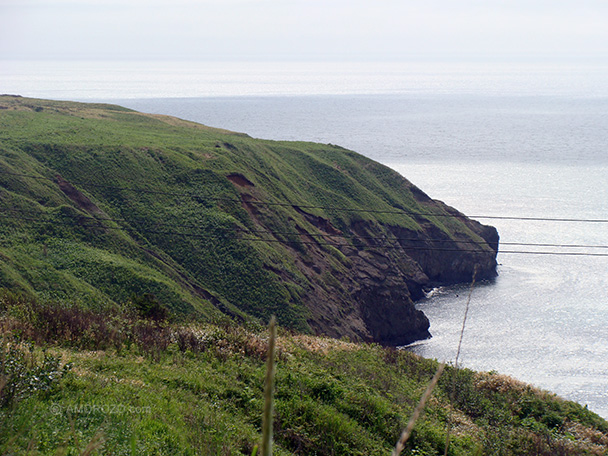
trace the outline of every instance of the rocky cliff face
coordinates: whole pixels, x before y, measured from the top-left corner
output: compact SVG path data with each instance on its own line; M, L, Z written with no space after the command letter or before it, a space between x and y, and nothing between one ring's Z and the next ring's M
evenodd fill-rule
M497 231L473 221L454 209L432 199L390 168L339 146L300 142L265 141L172 118L142 114L121 107L0 96L0 211L4 216L0 229L4 245L0 265L0 286L18 290L55 302L79 302L96 306L123 303L135 294L151 293L177 317L216 321L225 319L266 321L275 314L282 325L294 330L398 345L429 337L429 321L412 304L431 286L471 281L476 270L478 280L496 275Z
M419 198L427 207L441 209L445 214L461 222L467 233L447 233L421 216L418 221L421 231L367 221L356 222L344 230L338 230L329 219L311 215L298 207L298 212L304 215L320 232L310 233L299 226L300 235L306 236L309 243L305 261L300 253L292 250L293 259L299 270L306 276L309 286L302 298L310 313L308 323L319 334L376 342L392 346L404 345L430 337L429 321L422 311L416 309L414 302L425 296L425 290L438 286L496 277L496 258L499 237L495 228L473 221L449 206L431 199L416 189ZM343 254L338 267L331 261L323 247L326 243L332 245ZM258 218L250 196L245 194L242 202L257 224L263 227L263 222ZM478 237L472 241L471 233Z

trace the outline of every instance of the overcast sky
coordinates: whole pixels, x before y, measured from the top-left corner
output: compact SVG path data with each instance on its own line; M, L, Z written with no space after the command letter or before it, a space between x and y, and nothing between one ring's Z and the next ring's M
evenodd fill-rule
M95 59L300 60L396 60L414 58L468 58L497 59L574 58L606 59L608 55L608 1L604 0L114 0L0 0L0 59Z

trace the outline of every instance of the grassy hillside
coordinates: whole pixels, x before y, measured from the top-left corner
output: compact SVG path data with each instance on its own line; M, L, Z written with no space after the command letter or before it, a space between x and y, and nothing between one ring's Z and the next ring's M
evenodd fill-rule
M427 196L395 172L360 155L336 146L307 143L263 141L169 117L143 114L116 106L51 101L1 96L0 107L0 285L47 300L78 302L85 306L104 307L150 292L176 316L219 322L228 317L242 321L277 315L281 324L294 329L367 340L406 341L425 336L425 318L405 306L429 283L470 280L475 266L486 278L494 275L497 234ZM411 334L390 326L396 319L413 328Z
M397 343L427 336L428 321L411 303L429 285L494 276L498 234L426 195L390 169L336 145L265 141L168 117L148 115L115 106L59 102L0 96L0 454L56 455L65 454L251 455L260 438L267 337L263 325L275 313L281 326L276 377L275 455L388 455L438 366L436 362L378 345L353 343L347 339ZM405 454L430 456L444 453L447 423L451 421L449 455L607 455L608 423L587 409L501 375L447 367L417 424ZM313 332L346 339L312 337Z
M3 292L0 297L0 381L0 407L0 454L57 455L61 454L198 455L251 455L261 436L267 333L262 329L202 324L175 325L139 318L122 308L102 313L75 307L59 309ZM278 337L274 430L276 455L389 455L438 366L435 361L422 359L406 351L303 335L293 335L283 331ZM446 368L402 455L444 455L448 419L451 424L449 456L498 455L507 456L608 455L608 423L582 406L501 375Z

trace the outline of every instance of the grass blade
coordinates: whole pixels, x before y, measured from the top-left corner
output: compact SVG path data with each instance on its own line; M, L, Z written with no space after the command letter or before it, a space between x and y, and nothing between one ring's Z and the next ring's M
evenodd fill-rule
M270 319L269 330L269 338L267 358L266 362L265 397L265 401L262 428L262 435L261 456L271 456L272 452L273 434L272 436L273 422L274 383L275 369L275 357L276 335L276 320L274 316Z
M474 269L472 280L466 304L459 340L454 366L454 378L450 394L451 402L454 402L456 374L457 376L458 363L462 345L471 299L472 293L475 286L478 270L479 272L479 265L476 265ZM448 455L450 443L451 423L451 418L448 413L446 431L446 440L444 456Z
M392 453L392 456L398 456L404 448L405 444L411 435L416 422L423 410L427 401L438 381L445 367L445 363L441 363L438 368L435 374L428 385L427 388L421 398L419 403L415 409L407 425L395 447Z

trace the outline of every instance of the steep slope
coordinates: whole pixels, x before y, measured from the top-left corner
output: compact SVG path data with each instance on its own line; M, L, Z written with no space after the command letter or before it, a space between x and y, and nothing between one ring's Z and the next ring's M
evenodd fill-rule
M33 346L0 337L0 373L19 371L0 392L0 455L35 455L81 454L88 442L98 442L96 454L185 455L252 455L261 438L266 353L268 349L268 331L252 331L236 325L217 326L203 323L156 325L143 321L135 322L126 314L74 309L52 313L47 304L21 299L0 289L0 330L18 331L37 343ZM420 358L406 350L284 332L277 340L273 455L389 456L438 366L437 361ZM450 456L584 456L606 456L608 449L608 422L586 408L506 376L446 367L408 441L403 455L444 455L448 432ZM113 325L97 325L99 321L111 321ZM60 364L72 366L67 372Z
M93 307L126 300L134 294L152 293L178 315L214 320L230 317L240 320L263 318L275 313L284 326L334 336L401 345L428 336L428 320L411 302L421 296L425 286L470 280L477 268L477 279L494 277L499 234L438 201L434 201L393 170L341 147L309 143L266 141L173 118L143 114L116 106L48 101L2 95L0 107L0 285L48 299L78 301Z

